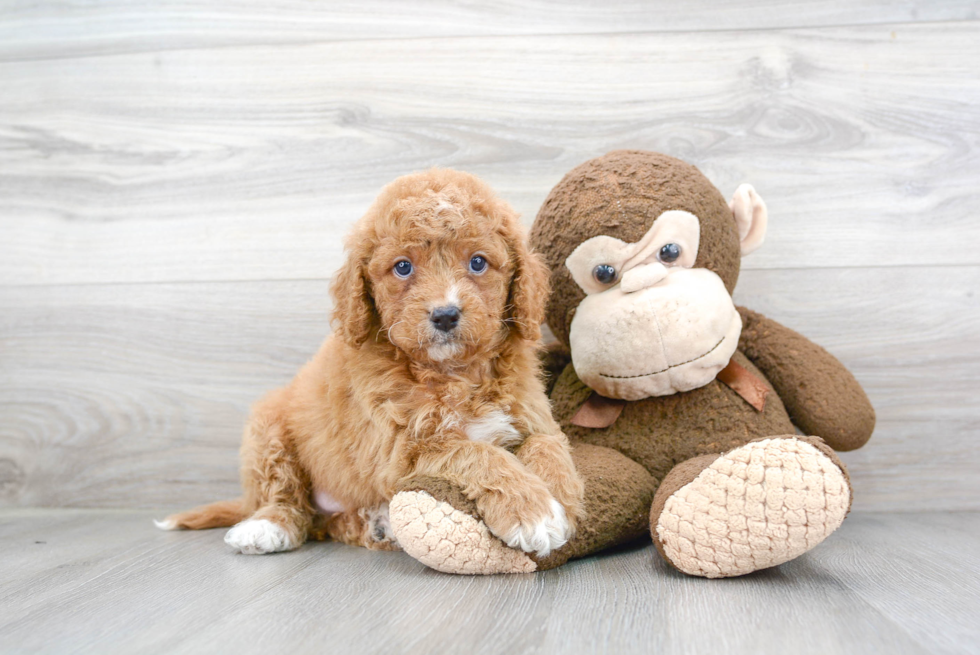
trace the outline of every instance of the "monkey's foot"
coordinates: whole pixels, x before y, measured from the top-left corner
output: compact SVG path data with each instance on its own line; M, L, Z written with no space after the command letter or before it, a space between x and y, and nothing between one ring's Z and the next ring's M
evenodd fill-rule
M509 547L491 533L482 520L478 519L473 503L441 481L426 479L420 484L396 494L390 502L389 511L391 527L398 542L404 551L423 564L440 572L464 574L526 573L537 570L538 564L524 552Z
M850 507L851 490L846 470L834 452L818 438L786 436L757 440L718 456L707 454L679 464L666 477L657 492L651 512L651 532L658 550L667 561L684 573L711 578L737 576L785 563L812 549L840 526Z

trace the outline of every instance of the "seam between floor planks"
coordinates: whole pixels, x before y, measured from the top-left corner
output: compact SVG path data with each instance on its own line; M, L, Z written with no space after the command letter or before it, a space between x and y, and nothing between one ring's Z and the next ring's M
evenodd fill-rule
M142 281L99 281L69 282L42 282L34 284L19 284L0 281L0 287L15 290L31 289L89 287L122 287L164 285L187 285L213 283L226 284L250 284L302 282L323 283L327 288L335 276L313 277L245 278L221 277L192 279L158 279ZM742 267L740 273L757 272L823 271L870 270L908 270L908 264L884 265L858 265L799 266L783 266L760 268ZM928 265L932 269L980 269L980 263L937 263Z
M463 11L447 15L451 32L447 32L440 23L429 21L419 26L413 15L392 15L392 20L371 25L375 31L421 31L429 28L430 33L414 36L396 34L380 38L451 38L459 36L525 36L532 38L565 34L569 35L649 33L653 34L740 31L755 31L897 24L929 24L973 21L978 18L974 2L946 3L937 9L935 3L916 3L897 9L886 3L874 4L842 3L836 8L825 3L809 3L795 7L792 24L778 23L782 6L764 7L755 2L740 8L734 3L727 3L706 16L697 3L686 5L687 11L675 14L659 11L656 4L618 5L626 11L621 14L611 14L602 7L566 5L566 15L554 16L553 6L535 7L530 2L523 5L524 12L517 17L505 11L492 14ZM98 32L107 17L113 15L114 6L108 4L86 15L68 14L61 19L47 16L43 10L24 10L10 22L33 34L43 34L45 29L68 28L68 44L73 46L71 29L85 20L95 25L96 35L87 34L87 41L102 39L112 47L127 34L119 25L154 18L172 29L163 37L180 38L180 29L200 28L194 21L200 17L191 9L174 14L165 2L144 13L127 6L114 23L117 31ZM350 42L360 39L338 34L363 29L341 3L335 3L336 24L324 19L329 14L301 13L307 22L302 29L268 19L262 27L276 35L300 33L293 43L324 42L324 38L304 38L304 34L317 30L335 34L329 41ZM253 26L262 14L230 12L225 16L231 24L231 30L216 37L228 39L228 35L262 33ZM474 30L475 25L484 30L488 21L501 21L501 31L483 34ZM288 4L269 3L268 12L277 8L276 18L290 16ZM515 22L548 25L545 29L521 31L521 27L512 28ZM275 45L285 42L284 38L253 39L244 43ZM7 57L5 61L35 61L44 57L36 54ZM22 50L39 49L38 43L16 44ZM83 51L49 59L87 56ZM656 16L656 27L641 24L650 20L649 16ZM152 32L145 36L161 38ZM0 26L6 17L0 14ZM595 26L606 23L608 27L600 28ZM373 35L370 40L381 40Z

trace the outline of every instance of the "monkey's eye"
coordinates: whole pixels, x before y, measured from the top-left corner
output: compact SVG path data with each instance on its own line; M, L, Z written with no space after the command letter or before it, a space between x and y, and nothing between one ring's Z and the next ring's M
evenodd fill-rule
M613 266L605 264L600 264L594 268L593 273L594 278L601 284L611 284L616 278L616 271Z
M413 270L411 262L407 260L400 260L394 265L393 270L396 276L403 279L408 277L412 274Z
M469 271L478 275L486 271L488 264L487 260L482 255L474 255L469 262Z
M681 249L679 245L675 243L668 243L661 248L659 252L659 260L663 263L667 264L675 262L681 256Z

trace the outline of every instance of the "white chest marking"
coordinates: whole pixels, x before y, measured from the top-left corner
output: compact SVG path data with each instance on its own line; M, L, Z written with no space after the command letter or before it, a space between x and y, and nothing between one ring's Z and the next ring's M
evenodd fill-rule
M484 416L467 423L465 433L470 440L484 442L503 447L507 447L522 442L521 434L512 426L512 417L500 410L494 410Z

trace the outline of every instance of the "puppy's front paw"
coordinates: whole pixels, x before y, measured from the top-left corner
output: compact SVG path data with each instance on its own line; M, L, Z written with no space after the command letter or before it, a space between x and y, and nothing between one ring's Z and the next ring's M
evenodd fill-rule
M552 496L564 509L569 526L568 539L574 534L578 521L583 519L585 514L584 505L585 490L583 481L568 450L567 442L563 435L536 435L529 438L522 449L517 454L528 470L542 480Z
M280 526L266 519L247 520L237 524L227 532L224 539L225 543L240 552L247 555L264 554L291 550L295 547L288 533Z
M533 553L542 558L546 557L553 551L564 545L573 534L573 529L567 517L564 507L554 499L549 499L549 513L537 519L521 521L518 525L502 534L497 534L509 547L518 548L525 552Z
M584 484L573 470L569 475L563 477L560 483L547 481L549 489L558 503L563 507L568 524L567 538L571 539L574 535L579 521L585 518L584 495Z

